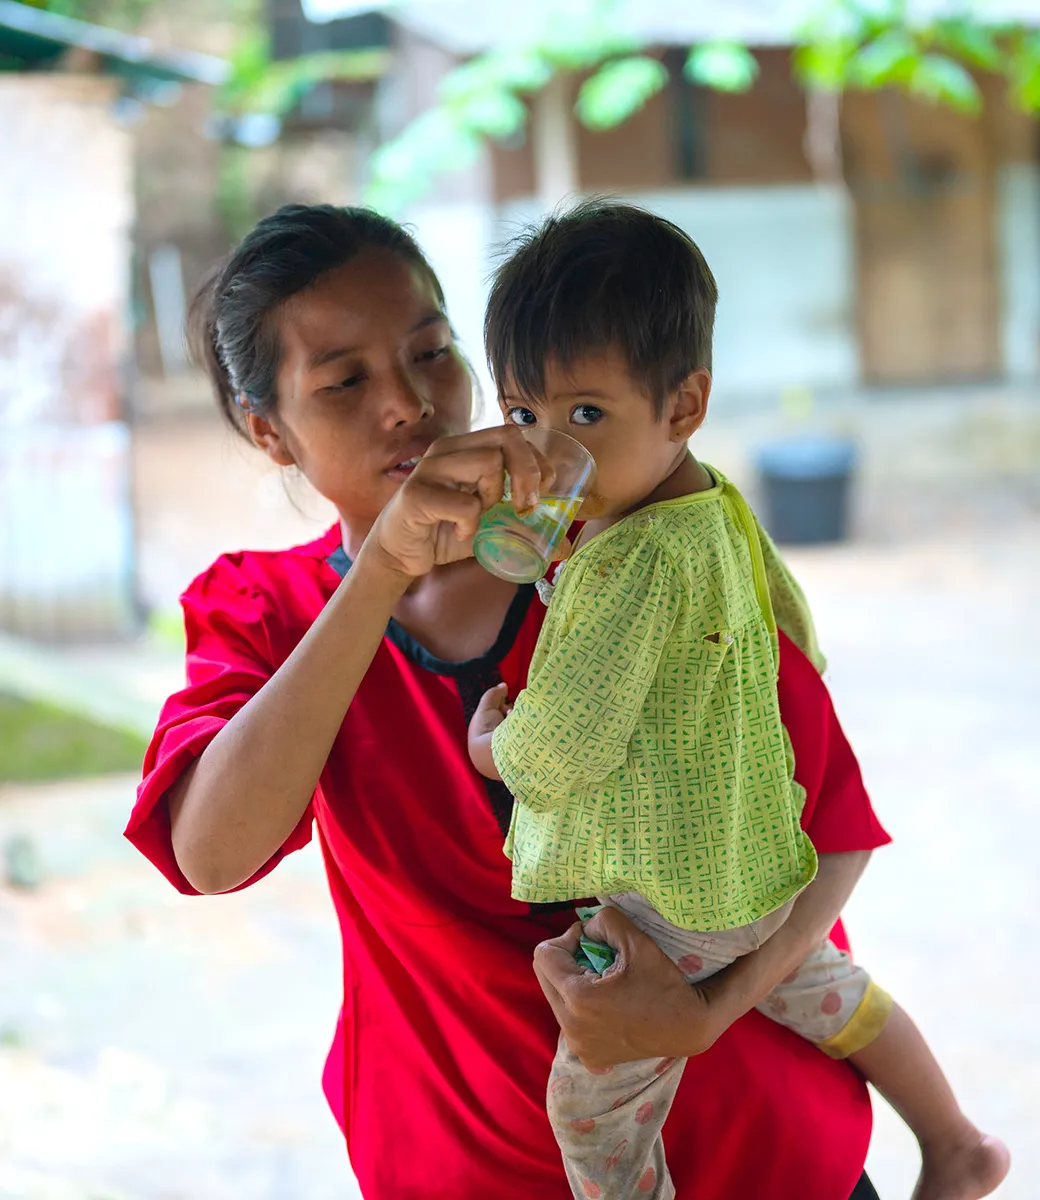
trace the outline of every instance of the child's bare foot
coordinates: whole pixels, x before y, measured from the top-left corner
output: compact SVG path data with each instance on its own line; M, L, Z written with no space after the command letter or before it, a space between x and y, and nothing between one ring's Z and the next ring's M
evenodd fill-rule
M985 1135L969 1125L964 1134L942 1145L930 1146L922 1152L922 1170L911 1200L978 1200L991 1194L1007 1176L1010 1166L1010 1154L1004 1143L995 1137Z

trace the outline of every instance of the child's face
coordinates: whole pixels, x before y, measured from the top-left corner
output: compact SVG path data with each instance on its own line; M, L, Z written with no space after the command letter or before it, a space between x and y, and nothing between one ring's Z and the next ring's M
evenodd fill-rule
M546 426L567 434L585 446L595 459L597 469L593 487L579 515L583 519L618 517L644 502L686 457L686 442L703 420L711 381L707 372L698 371L667 397L663 414L630 375L622 356L613 350L587 355L564 370L552 361L546 366L544 395L535 400L522 400L507 377L498 399L506 421L523 426Z

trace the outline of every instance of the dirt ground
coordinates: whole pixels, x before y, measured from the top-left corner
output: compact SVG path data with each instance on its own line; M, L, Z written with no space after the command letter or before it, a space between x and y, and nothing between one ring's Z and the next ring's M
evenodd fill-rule
M133 796L133 779L120 777L87 783L0 788L0 845L15 834L32 837L43 856L44 882L35 892L0 887L0 1199L11 1200L322 1200L349 1196L345 1155L319 1091L320 1073L338 1002L339 948L317 854L309 848L246 894L203 900L180 899L118 836ZM1010 1141L1016 1163L1001 1200L1035 1200L1040 1169L1040 1035L1034 1014L1040 967L1030 948L1040 907L1040 741L1035 733L1040 706L1040 532L1034 488L1003 477L965 487L935 477L916 492L877 484L860 505L856 540L839 547L788 554L815 607L837 705L894 846L878 852L846 915L857 954L922 1024L974 1119ZM141 451L142 485L152 493L143 517L145 580L157 603L168 604L186 578L224 548L299 540L325 523L293 513L277 480L221 442L204 422L192 437L154 441ZM913 1143L880 1101L869 1167L883 1200L908 1196L916 1169ZM177 683L178 665L111 652L108 667L158 696ZM240 486L244 500L236 515L228 496Z

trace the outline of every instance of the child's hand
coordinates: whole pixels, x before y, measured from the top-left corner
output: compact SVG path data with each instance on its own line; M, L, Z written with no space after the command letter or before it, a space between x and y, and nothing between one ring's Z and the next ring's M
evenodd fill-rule
M471 760L476 768L487 778L496 779L501 778L495 766L491 750L491 743L494 732L505 720L510 710L507 685L500 683L486 692L479 702L469 725L468 743Z

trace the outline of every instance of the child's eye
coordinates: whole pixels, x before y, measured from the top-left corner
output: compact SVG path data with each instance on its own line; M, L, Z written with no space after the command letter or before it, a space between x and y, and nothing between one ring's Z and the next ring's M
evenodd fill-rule
M520 426L530 426L536 424L536 415L529 409L522 407L513 407L507 410L507 417L513 423Z
M596 406L592 405L579 405L572 411L571 418L574 423L580 425L591 425L597 423L604 415L602 410Z

